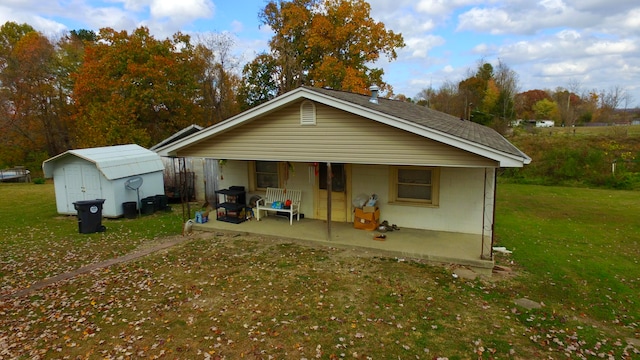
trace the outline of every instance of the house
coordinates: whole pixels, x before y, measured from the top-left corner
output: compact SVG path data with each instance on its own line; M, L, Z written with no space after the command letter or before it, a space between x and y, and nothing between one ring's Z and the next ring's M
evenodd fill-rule
M552 120L536 120L535 123L535 127L539 127L538 128L542 127L546 128L547 127L553 127L555 126L555 122Z
M102 212L103 217L118 217L124 214L123 203L136 201L148 197L164 194L163 175L164 167L159 155L154 152L134 144L71 150L62 153L43 162L43 170L46 178L53 178L56 197L57 210L59 214L75 215L77 212L73 203L83 200L105 199ZM137 180L138 190L125 186L128 180Z
M303 86L275 98L261 105L156 150L160 155L220 159L219 188L239 186L247 190L246 199L264 194L267 186L302 190L301 214L307 219L353 222L354 199L364 194L377 194L380 217L399 227L478 235L478 257L491 258L497 173L501 167L522 167L532 160L493 129L417 105L378 97L375 88L370 96L327 89Z
M556 123L552 120L528 120L518 119L513 121L510 124L511 127L524 126L528 126L540 128L543 127L554 127Z

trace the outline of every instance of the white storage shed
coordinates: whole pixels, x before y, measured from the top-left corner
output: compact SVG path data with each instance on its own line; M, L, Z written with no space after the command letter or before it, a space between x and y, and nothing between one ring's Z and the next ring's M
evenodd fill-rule
M70 150L49 159L43 162L43 169L45 177L54 179L57 209L58 213L73 215L77 214L73 202L84 200L105 199L102 215L106 217L119 217L124 215L122 203L137 201L152 196L164 194L163 172L164 166L160 156L154 152L134 144ZM142 184L136 191L125 186L128 180L142 178Z

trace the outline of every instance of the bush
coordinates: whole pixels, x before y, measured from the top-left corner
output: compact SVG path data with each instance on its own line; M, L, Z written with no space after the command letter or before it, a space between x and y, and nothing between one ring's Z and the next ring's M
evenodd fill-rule
M607 177L602 184L603 187L614 189L625 190L640 190L640 173L625 173L623 174Z
M640 189L640 138L617 132L609 132L605 135L591 136L560 135L552 133L529 133L515 132L510 139L517 147L532 158L532 162L521 169L506 169L501 175L506 181L527 184L552 185L591 186L615 189ZM616 163L616 170L614 175L612 169L612 163Z
M34 184L44 184L46 183L46 179L39 177L38 178L34 178L33 181Z

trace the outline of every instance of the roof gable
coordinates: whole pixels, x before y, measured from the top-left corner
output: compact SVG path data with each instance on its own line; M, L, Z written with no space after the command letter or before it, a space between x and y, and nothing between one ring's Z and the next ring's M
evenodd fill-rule
M159 143L151 147L149 150L154 150L161 147L166 146L166 145L179 140L199 131L200 131L204 128L198 125L193 124L187 127L186 127L167 138L163 140Z
M97 168L106 178L110 180L165 170L159 154L134 144L123 145L91 148L84 149L70 150L44 161L42 166L46 177L52 177L55 164L61 159L73 156L80 158L95 164Z
M444 143L426 139L421 136L325 105L316 103L316 125L311 126L301 123L300 107L305 101L295 103L226 131L223 136L210 137L179 150L177 156L192 157L214 157L231 160L254 160L304 162L308 163L321 162L363 164L470 167L496 167L496 161L456 148Z
M502 167L520 167L532 160L494 130L476 123L461 120L453 116L418 105L378 97L378 103L372 103L369 96L328 89L303 86L256 107L177 142L157 149L161 155L175 155L178 150L225 132L303 99L307 99L375 121L436 141L497 161Z
M367 109L378 112L410 122L420 126L447 134L498 150L516 155L524 154L493 129L474 122L463 120L451 115L412 103L378 97L377 102L370 102L370 96L328 89L307 87L307 89L358 105Z

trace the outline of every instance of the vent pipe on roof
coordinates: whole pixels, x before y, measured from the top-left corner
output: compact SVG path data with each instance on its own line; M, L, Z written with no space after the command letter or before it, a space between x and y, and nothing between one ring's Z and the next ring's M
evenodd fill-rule
M371 97L369 101L372 103L378 104L378 97L379 87L375 85L374 85L369 88L371 92Z

